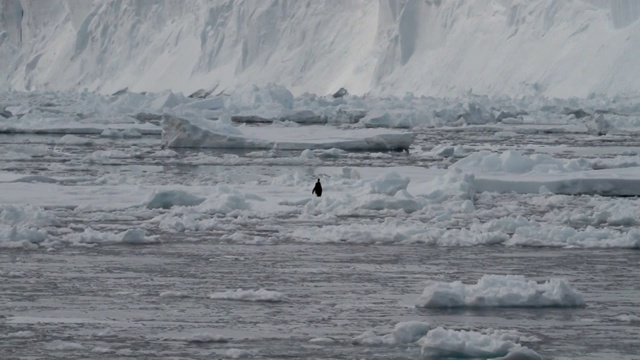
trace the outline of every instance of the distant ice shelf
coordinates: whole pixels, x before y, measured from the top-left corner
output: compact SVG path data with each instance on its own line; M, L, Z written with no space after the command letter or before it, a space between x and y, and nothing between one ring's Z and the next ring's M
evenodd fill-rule
M411 132L407 132L384 129L340 129L330 126L315 126L285 127L276 125L259 127L236 127L232 125L230 119L222 119L214 121L204 119L185 119L166 114L163 117L163 123L162 144L168 147L253 149L303 150L308 149L327 149L336 148L349 151L408 151L415 135Z

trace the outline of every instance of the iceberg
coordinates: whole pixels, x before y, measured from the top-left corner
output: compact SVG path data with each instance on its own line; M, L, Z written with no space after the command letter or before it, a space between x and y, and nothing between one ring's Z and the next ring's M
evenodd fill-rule
M165 114L163 120L162 144L168 147L247 149L267 149L290 150L321 149L326 150L335 148L350 151L408 151L414 136L412 132L406 132L384 129L340 129L329 126L313 126L291 127L284 128L280 126L244 127L234 127L231 122L223 118L215 121L203 119L187 119Z

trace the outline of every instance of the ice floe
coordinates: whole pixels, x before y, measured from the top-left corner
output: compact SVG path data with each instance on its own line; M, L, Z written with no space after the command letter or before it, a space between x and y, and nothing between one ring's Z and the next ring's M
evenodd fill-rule
M87 349L81 344L77 343L68 341L59 340L55 340L45 344L44 348L47 350L56 351L66 351L83 350Z
M77 245L86 244L111 244L115 243L130 244L154 244L159 242L158 237L154 235L150 236L147 235L145 229L137 228L129 229L119 233L98 231L88 227L82 232L72 233L63 237L62 241Z
M476 284L466 285L459 281L450 283L434 281L428 281L426 287L417 302L416 306L428 308L449 308L468 307L473 308L496 307L581 307L585 305L582 294L570 287L567 281L563 279L551 279L541 284L519 275L484 275Z
M276 126L264 127L233 127L228 118L223 117L215 121L198 119L188 119L165 115L163 119L163 144L169 147L245 149L275 149L284 150L329 149L336 148L351 151L392 151L408 150L413 140L413 133L387 130L365 129L341 130L328 126L308 126L297 128L287 127L285 132L281 127Z
M543 358L534 351L526 347L517 344L511 336L498 333L490 334L485 334L473 331L456 330L446 329L439 327L428 332L419 342L422 348L422 355L428 358L481 358L485 359L520 360L542 360Z
M594 169L594 163L581 159L575 159L567 160L554 158L548 155L542 154L525 155L520 152L511 150L499 154L485 151L471 154L452 165L451 169L473 174L475 178L474 183L477 191L500 192L532 193L549 192L559 194L594 194L614 196L640 196L640 168L637 164L633 167L622 166L612 171L613 164L606 170Z
M285 296L281 293L276 291L270 291L262 288L257 290L248 290L238 289L234 291L232 290L221 292L214 292L208 295L210 299L225 300L232 300L256 302L280 302L285 300Z
M205 199L191 194L182 190L167 190L163 191L157 191L152 194L146 203L146 207L153 209L159 208L168 209L174 206L195 206L201 204Z
M352 339L352 344L366 346L379 346L416 345L420 347L422 355L426 358L472 358L512 360L518 359L527 360L542 360L541 356L534 351L517 343L523 337L510 331L488 329L482 332L475 331L447 329L420 321L404 321L396 324L392 332L383 336L378 335L372 330L368 330Z

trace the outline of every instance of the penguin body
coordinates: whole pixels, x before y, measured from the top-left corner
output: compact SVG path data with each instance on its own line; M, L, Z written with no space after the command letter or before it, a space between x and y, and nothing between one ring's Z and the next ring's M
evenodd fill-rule
M323 189L322 188L320 181L320 179L318 179L312 191L312 194L314 194L318 197L321 197Z

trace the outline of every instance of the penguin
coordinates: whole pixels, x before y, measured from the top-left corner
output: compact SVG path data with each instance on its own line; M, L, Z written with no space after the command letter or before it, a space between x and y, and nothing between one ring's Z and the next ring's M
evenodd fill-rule
M318 179L312 191L312 194L314 194L318 197L321 197L322 193L322 187L320 181L320 179Z

